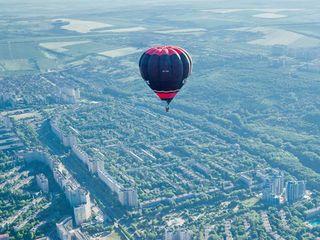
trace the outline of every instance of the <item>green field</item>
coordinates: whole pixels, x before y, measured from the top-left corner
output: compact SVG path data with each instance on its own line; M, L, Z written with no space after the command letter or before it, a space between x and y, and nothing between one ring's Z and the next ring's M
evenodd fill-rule
M36 66L32 62L27 59L17 59L13 60L0 60L0 65L4 70L5 71L27 71L36 69Z

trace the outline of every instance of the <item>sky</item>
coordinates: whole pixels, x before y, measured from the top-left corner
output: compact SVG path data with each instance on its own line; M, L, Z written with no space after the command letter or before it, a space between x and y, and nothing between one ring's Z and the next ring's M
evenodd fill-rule
M41 0L0 0L1 11L0 15L14 17L33 16L31 15L39 16L44 15L48 16L53 15L82 14L90 13L88 14L101 13L105 11L124 9L129 10L135 8L145 8L149 6L169 7L171 5L176 5L189 6L195 8L256 8L305 8L320 9L320 0L270 0L266 1L262 0L45 0L47 1Z

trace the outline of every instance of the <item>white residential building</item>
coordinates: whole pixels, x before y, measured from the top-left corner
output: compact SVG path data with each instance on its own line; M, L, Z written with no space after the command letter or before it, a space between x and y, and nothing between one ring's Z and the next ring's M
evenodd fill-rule
M36 176L36 181L38 185L43 192L48 193L49 191L49 183L47 177L43 174L42 173L37 175Z

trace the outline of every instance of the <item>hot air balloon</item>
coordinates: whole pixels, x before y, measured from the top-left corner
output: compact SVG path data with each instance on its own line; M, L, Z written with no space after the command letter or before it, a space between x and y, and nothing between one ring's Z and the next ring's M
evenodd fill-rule
M151 48L144 52L140 59L139 64L140 71L141 75L144 80L148 85L156 94L159 98L167 103L166 110L168 112L170 103L174 98L186 82L186 80L191 73L192 69L192 60L190 56L187 51L182 48L174 46L160 46Z

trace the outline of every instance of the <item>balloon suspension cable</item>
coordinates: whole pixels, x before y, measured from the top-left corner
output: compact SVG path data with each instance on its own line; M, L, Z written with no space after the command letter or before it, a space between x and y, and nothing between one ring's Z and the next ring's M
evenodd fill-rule
M169 102L167 102L167 104L165 108L166 112L169 112L170 107L169 106Z

